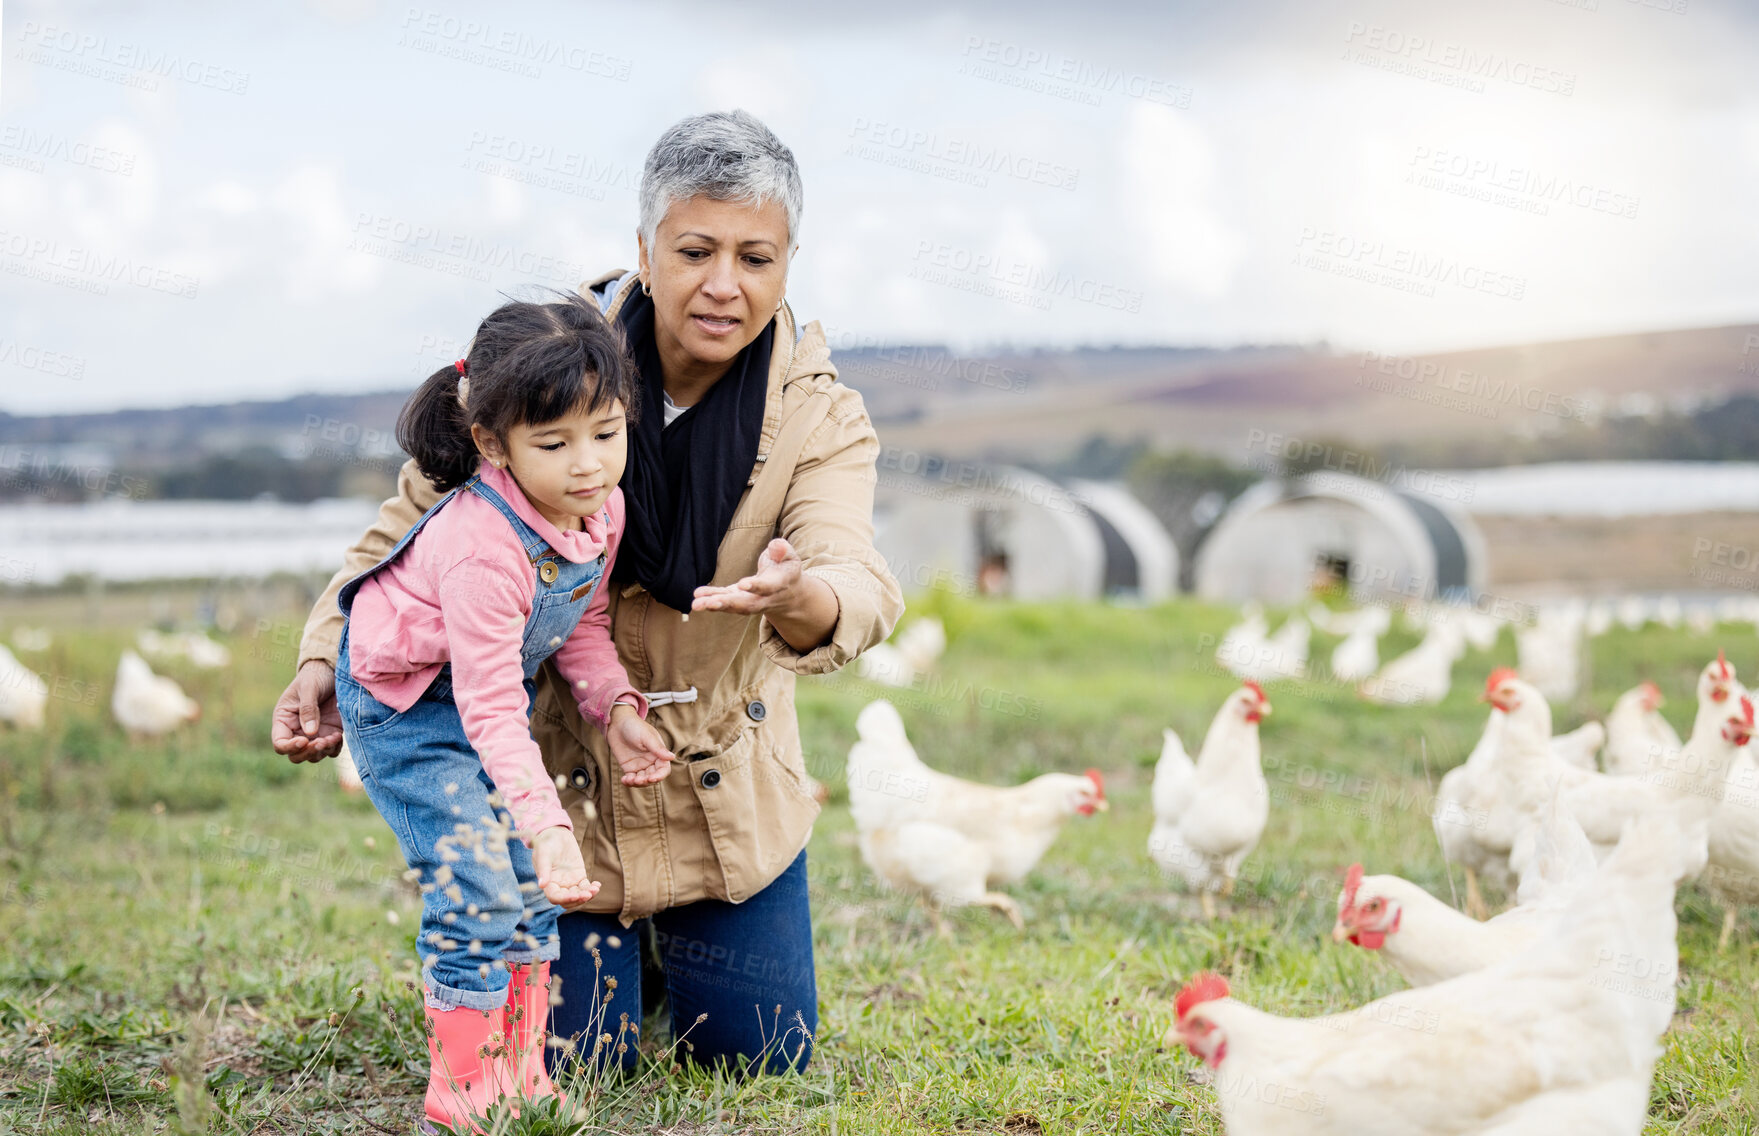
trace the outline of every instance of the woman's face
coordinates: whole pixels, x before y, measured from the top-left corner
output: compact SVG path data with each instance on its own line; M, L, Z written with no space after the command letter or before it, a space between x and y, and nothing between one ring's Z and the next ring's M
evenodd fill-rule
M672 203L658 226L652 250L641 240L640 265L652 293L663 358L673 346L693 361L710 365L727 363L756 337L776 313L785 291L789 251L786 211L778 201L756 204L721 201L700 195Z

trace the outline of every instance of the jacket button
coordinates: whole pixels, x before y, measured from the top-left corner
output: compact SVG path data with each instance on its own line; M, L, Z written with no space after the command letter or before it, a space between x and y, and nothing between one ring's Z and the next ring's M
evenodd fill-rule
M764 703L760 700L752 700L746 708L749 719L755 722L762 722L768 713Z
M721 780L721 774L719 770L713 769L709 769L703 774L700 780L701 785L707 789L712 789L718 786Z
M591 780L590 773L586 768L577 766L571 772L569 779L571 786L578 791L585 792L590 788Z

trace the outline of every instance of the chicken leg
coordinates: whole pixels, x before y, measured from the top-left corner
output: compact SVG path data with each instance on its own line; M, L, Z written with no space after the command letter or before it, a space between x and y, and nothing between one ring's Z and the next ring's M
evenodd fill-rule
M1480 891L1475 870L1471 868L1465 868L1465 874L1467 889L1467 914L1481 921L1488 918L1488 909Z
M1725 908L1723 921L1717 949L1719 954L1725 951L1729 944L1737 924L1738 912L1736 906L1730 905Z
M1206 920L1213 921L1217 916L1217 911L1214 896L1208 889L1200 891L1200 903Z
M993 908L1007 917L1017 930L1024 930L1024 922L1022 913L1017 902L1007 895L999 892L989 891L984 894L979 901L981 905Z

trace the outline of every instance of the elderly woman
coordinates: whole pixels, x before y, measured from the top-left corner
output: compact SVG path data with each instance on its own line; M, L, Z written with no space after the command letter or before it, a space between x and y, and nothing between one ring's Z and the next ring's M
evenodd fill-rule
M613 570L608 614L621 660L676 759L667 778L652 786L624 787L601 731L587 724L551 663L539 674L531 724L600 892L560 921L558 1035L591 1039L640 1020L642 963L636 920L651 920L676 1036L687 1036L694 1059L772 1071L805 1066L817 1020L805 846L818 810L804 766L793 696L796 675L832 672L887 636L902 609L901 592L872 546L872 504L878 441L858 394L839 384L820 325L798 326L784 296L802 211L802 187L792 154L756 117L739 111L686 118L668 130L648 154L640 186L639 271L609 273L581 289L623 333L641 375L646 400L630 438L624 487L630 518ZM341 584L375 564L439 497L411 461L401 471L399 487L315 606L303 636L298 674L274 710L273 745L295 762L331 757L342 744L333 671L342 620L336 597Z

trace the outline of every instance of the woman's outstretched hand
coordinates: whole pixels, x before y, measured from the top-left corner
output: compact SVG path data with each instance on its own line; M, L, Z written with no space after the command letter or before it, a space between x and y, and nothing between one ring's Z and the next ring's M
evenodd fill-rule
M657 730L647 722L627 703L616 703L613 707L610 721L606 734L610 749L622 773L622 784L632 786L647 785L663 780L669 771L673 757Z
M774 538L759 557L756 571L728 586L705 585L695 590L691 611L717 611L764 616L789 645L800 651L809 651L827 642L834 630L840 608L835 592L822 580L804 573L800 556L786 539Z
M301 666L294 679L280 697L272 713L271 741L274 749L294 763L319 761L339 753L343 743L343 729L335 694L335 675L332 665L314 658Z
M558 825L541 830L532 842L533 863L538 883L551 903L564 907L585 902L597 894L601 885L589 878L575 835L570 828Z

